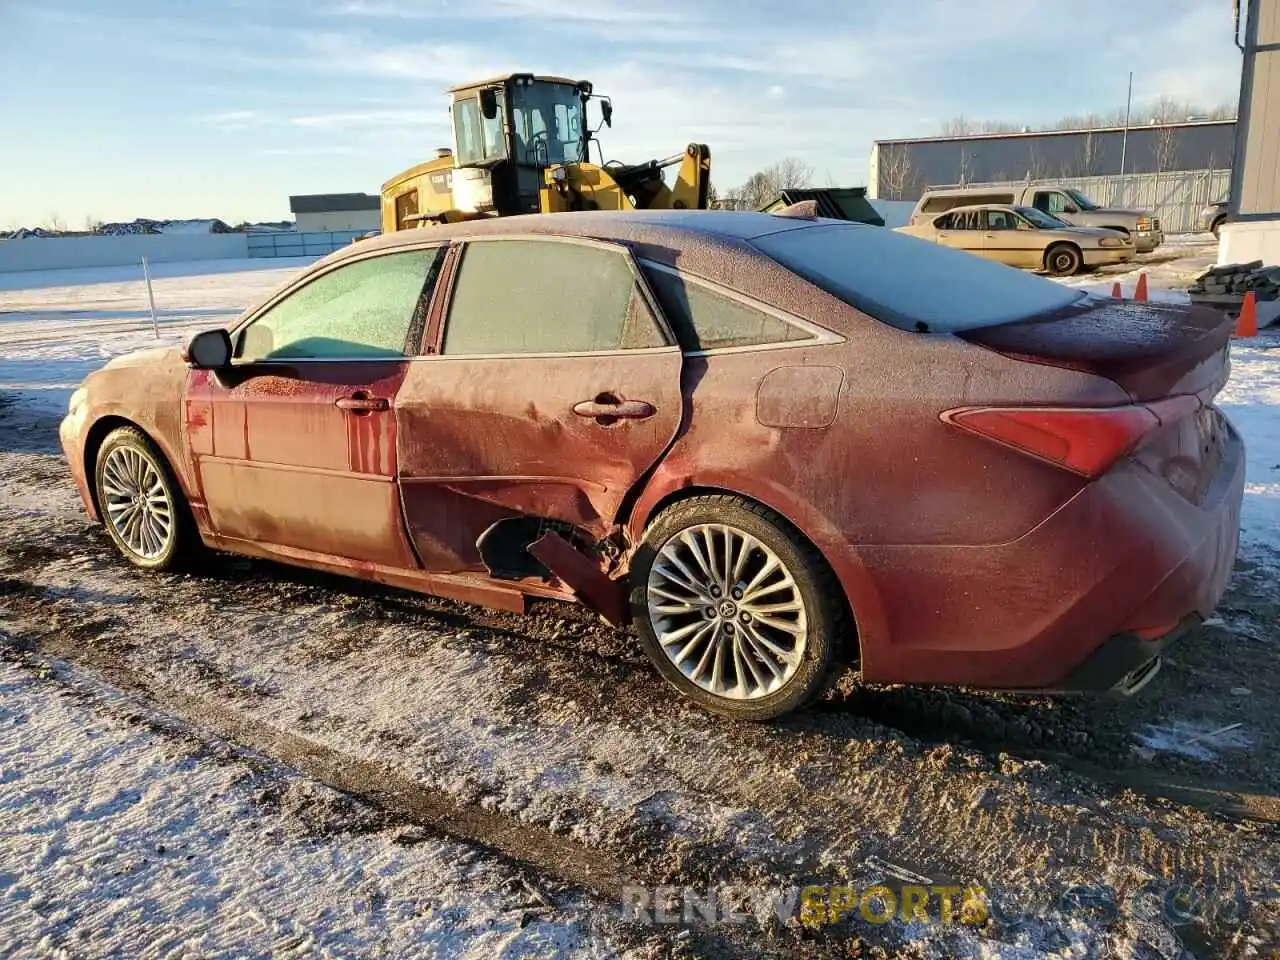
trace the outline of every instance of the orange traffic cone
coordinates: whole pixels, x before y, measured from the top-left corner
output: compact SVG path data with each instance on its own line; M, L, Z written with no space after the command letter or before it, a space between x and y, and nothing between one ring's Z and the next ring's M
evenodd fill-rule
M1145 273L1140 271L1136 287L1134 300L1139 301L1148 301L1147 281Z
M1256 309L1256 299L1254 291L1250 291L1245 294L1237 321L1235 332L1235 336L1245 338L1256 336L1258 331Z
M1116 280L1113 284L1111 295L1113 299L1123 299L1123 296L1120 282Z

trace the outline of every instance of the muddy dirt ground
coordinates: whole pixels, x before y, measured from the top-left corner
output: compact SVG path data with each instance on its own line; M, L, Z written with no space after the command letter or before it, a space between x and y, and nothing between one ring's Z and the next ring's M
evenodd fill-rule
M1275 956L1280 929L1280 558L1257 546L1243 552L1218 617L1172 650L1162 672L1138 698L1118 703L861 685L851 673L813 710L770 725L732 725L688 706L658 680L631 639L574 607L544 602L522 618L269 563L215 555L194 575L149 575L127 567L83 513L55 444L56 419L21 416L0 400L0 654L55 689L87 675L123 692L135 721L190 743L215 742L340 793L307 822L317 832L426 830L475 846L547 895L595 902L615 946L641 956L1037 956L1068 949L1076 956L1203 957ZM754 891L830 883L864 889L874 884L981 885L993 901L979 922L886 923L869 923L855 910L837 923L639 924L620 918L624 886L740 886ZM1093 900L1063 896L1080 888L1111 891ZM280 807L282 792L263 788L260 803Z

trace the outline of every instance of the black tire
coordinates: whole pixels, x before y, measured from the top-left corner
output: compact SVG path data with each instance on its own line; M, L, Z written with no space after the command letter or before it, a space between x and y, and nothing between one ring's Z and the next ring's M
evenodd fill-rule
M1045 253L1045 266L1047 271L1054 276L1064 277L1073 275L1080 271L1083 261L1080 250L1072 244L1061 243L1051 246Z
M166 458L143 431L133 426L122 426L112 431L105 437L96 454L94 468L94 491L103 525L120 553L133 565L146 570L175 570L190 567L203 552L203 546L188 504ZM128 543L111 519L108 507L109 496L104 484L108 462L115 451L129 451L153 468L169 508L170 534L155 554L143 554Z
M821 556L780 514L734 495L700 495L676 503L651 520L631 564L629 601L642 647L660 674L687 698L715 714L739 720L764 721L789 713L819 698L839 675L835 668L844 634L849 627L841 586ZM749 535L773 552L791 578L803 607L806 626L804 648L794 672L775 690L747 699L738 699L713 693L689 679L665 652L657 636L648 599L650 575L661 550L679 534L703 524L727 525Z

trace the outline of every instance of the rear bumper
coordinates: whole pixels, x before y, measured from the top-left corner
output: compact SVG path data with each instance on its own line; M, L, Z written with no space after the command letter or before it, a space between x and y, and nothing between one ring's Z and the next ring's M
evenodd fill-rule
M1138 693L1159 672L1162 653L1166 646L1194 630L1203 622L1199 615L1189 615L1167 634L1148 639L1131 632L1112 636L1094 651L1057 686L1042 691L1048 693L1108 693L1115 696L1126 697Z
M1222 463L1202 504L1189 502L1163 479L1136 462L1126 461L1082 490L1032 531L1012 542L987 546L863 548L859 550L884 607L884 635L863 637L862 675L866 681L958 685L1017 690L1108 689L1157 656L1162 645L1211 614L1225 591L1236 554L1244 479L1244 447L1230 424Z

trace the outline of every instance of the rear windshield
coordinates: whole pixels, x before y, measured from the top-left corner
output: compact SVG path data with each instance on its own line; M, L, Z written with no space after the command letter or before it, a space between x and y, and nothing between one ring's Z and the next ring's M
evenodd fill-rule
M769 257L871 317L903 330L926 332L958 332L1002 324L1062 308L1085 297L1085 293L996 262L881 227L852 224L832 224L789 230L757 238L751 242Z

